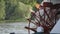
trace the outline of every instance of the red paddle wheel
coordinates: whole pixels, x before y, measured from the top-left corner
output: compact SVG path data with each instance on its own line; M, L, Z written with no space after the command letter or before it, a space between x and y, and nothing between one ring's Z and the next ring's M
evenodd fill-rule
M53 28L55 26L56 23L56 13L57 13L57 9L59 9L60 8L60 4L54 5L51 2L45 2L43 3L43 6L42 6L44 11L44 15L43 16L41 16L39 11L39 17L38 16L36 16L36 14L32 12L33 15L34 17L38 17L39 18L39 20L35 18L39 23L36 22L35 23L30 18L29 19L27 19L29 21L29 24L28 27L24 27L28 29L29 34L30 34L30 30L33 30L34 32L36 32L36 30L32 28L32 29L30 28L30 23L32 23L36 25L40 24L44 28L44 34L46 33L49 33ZM48 8L48 11L47 8ZM40 20L40 21L39 20Z

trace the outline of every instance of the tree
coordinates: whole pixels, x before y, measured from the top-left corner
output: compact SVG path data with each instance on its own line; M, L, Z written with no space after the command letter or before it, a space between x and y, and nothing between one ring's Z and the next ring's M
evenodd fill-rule
M5 18L5 4L4 0L0 0L0 20L4 20Z
M28 5L34 6L34 3L35 5L37 0L18 0L21 2Z
M5 4L6 8L5 9L6 15L5 20L9 20L12 15L13 17L13 15L15 11L15 9L17 5L17 0L5 0Z

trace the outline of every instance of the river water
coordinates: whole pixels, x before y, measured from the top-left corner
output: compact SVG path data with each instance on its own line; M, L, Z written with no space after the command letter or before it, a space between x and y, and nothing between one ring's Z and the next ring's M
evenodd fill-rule
M28 26L28 23L24 22L16 22L14 23L0 23L0 34L9 34L13 32L16 34L28 34L28 30L23 27ZM31 24L32 27L35 25ZM29 32L34 33L32 31ZM54 32L53 34L55 34Z
M27 34L28 33L28 29L27 31L24 27L28 25L28 23L21 22L17 22L15 23L0 23L0 34L10 34L11 32L15 32L17 34Z

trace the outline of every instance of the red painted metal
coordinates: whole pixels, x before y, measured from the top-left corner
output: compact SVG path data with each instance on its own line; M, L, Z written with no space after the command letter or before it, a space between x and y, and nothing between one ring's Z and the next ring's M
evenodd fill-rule
M28 34L30 34L30 32L29 29L34 30L36 32L35 29L29 28L30 27L30 24L31 22L37 26L39 24L44 28L44 34L46 33L49 33L52 30L56 23L56 13L57 11L54 12L54 11L51 10L60 8L60 4L58 6L57 5L54 5L51 3L51 0L50 0L50 2L45 2L43 3L44 15L43 16L44 16L44 18L42 18L42 16L40 15L40 12L39 12L39 17L38 16L37 17L35 13L32 13L34 17L36 17L39 18L40 20L39 20L35 18L39 23L36 22L34 23L33 21L31 21L31 19L28 19L29 22L28 28L27 28L29 33ZM46 11L46 7L50 8L50 10L49 13ZM45 16L47 16L47 19L45 19L46 17ZM42 22L42 25L41 25L41 22ZM53 19L52 19L53 18ZM42 21L43 21L43 22Z

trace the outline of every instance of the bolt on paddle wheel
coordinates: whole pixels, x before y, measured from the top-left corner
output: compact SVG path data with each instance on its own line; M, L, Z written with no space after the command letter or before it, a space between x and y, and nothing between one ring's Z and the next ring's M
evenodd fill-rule
M50 32L53 28L55 26L56 23L56 14L57 14L57 9L59 9L60 8L60 4L54 5L51 2L45 2L43 3L43 6L40 7L39 11L30 13L33 15L34 18L34 20L32 20L29 18L29 19L27 19L29 21L29 24L28 27L24 27L27 28L29 33L28 34L30 34L30 30L33 30L35 32L37 31L35 29L32 29L30 28L30 23L32 23L35 24L37 26L38 24L41 25L44 28L44 34ZM40 10L44 11L41 13ZM35 20L37 20L35 21ZM37 21L37 22L36 22Z

